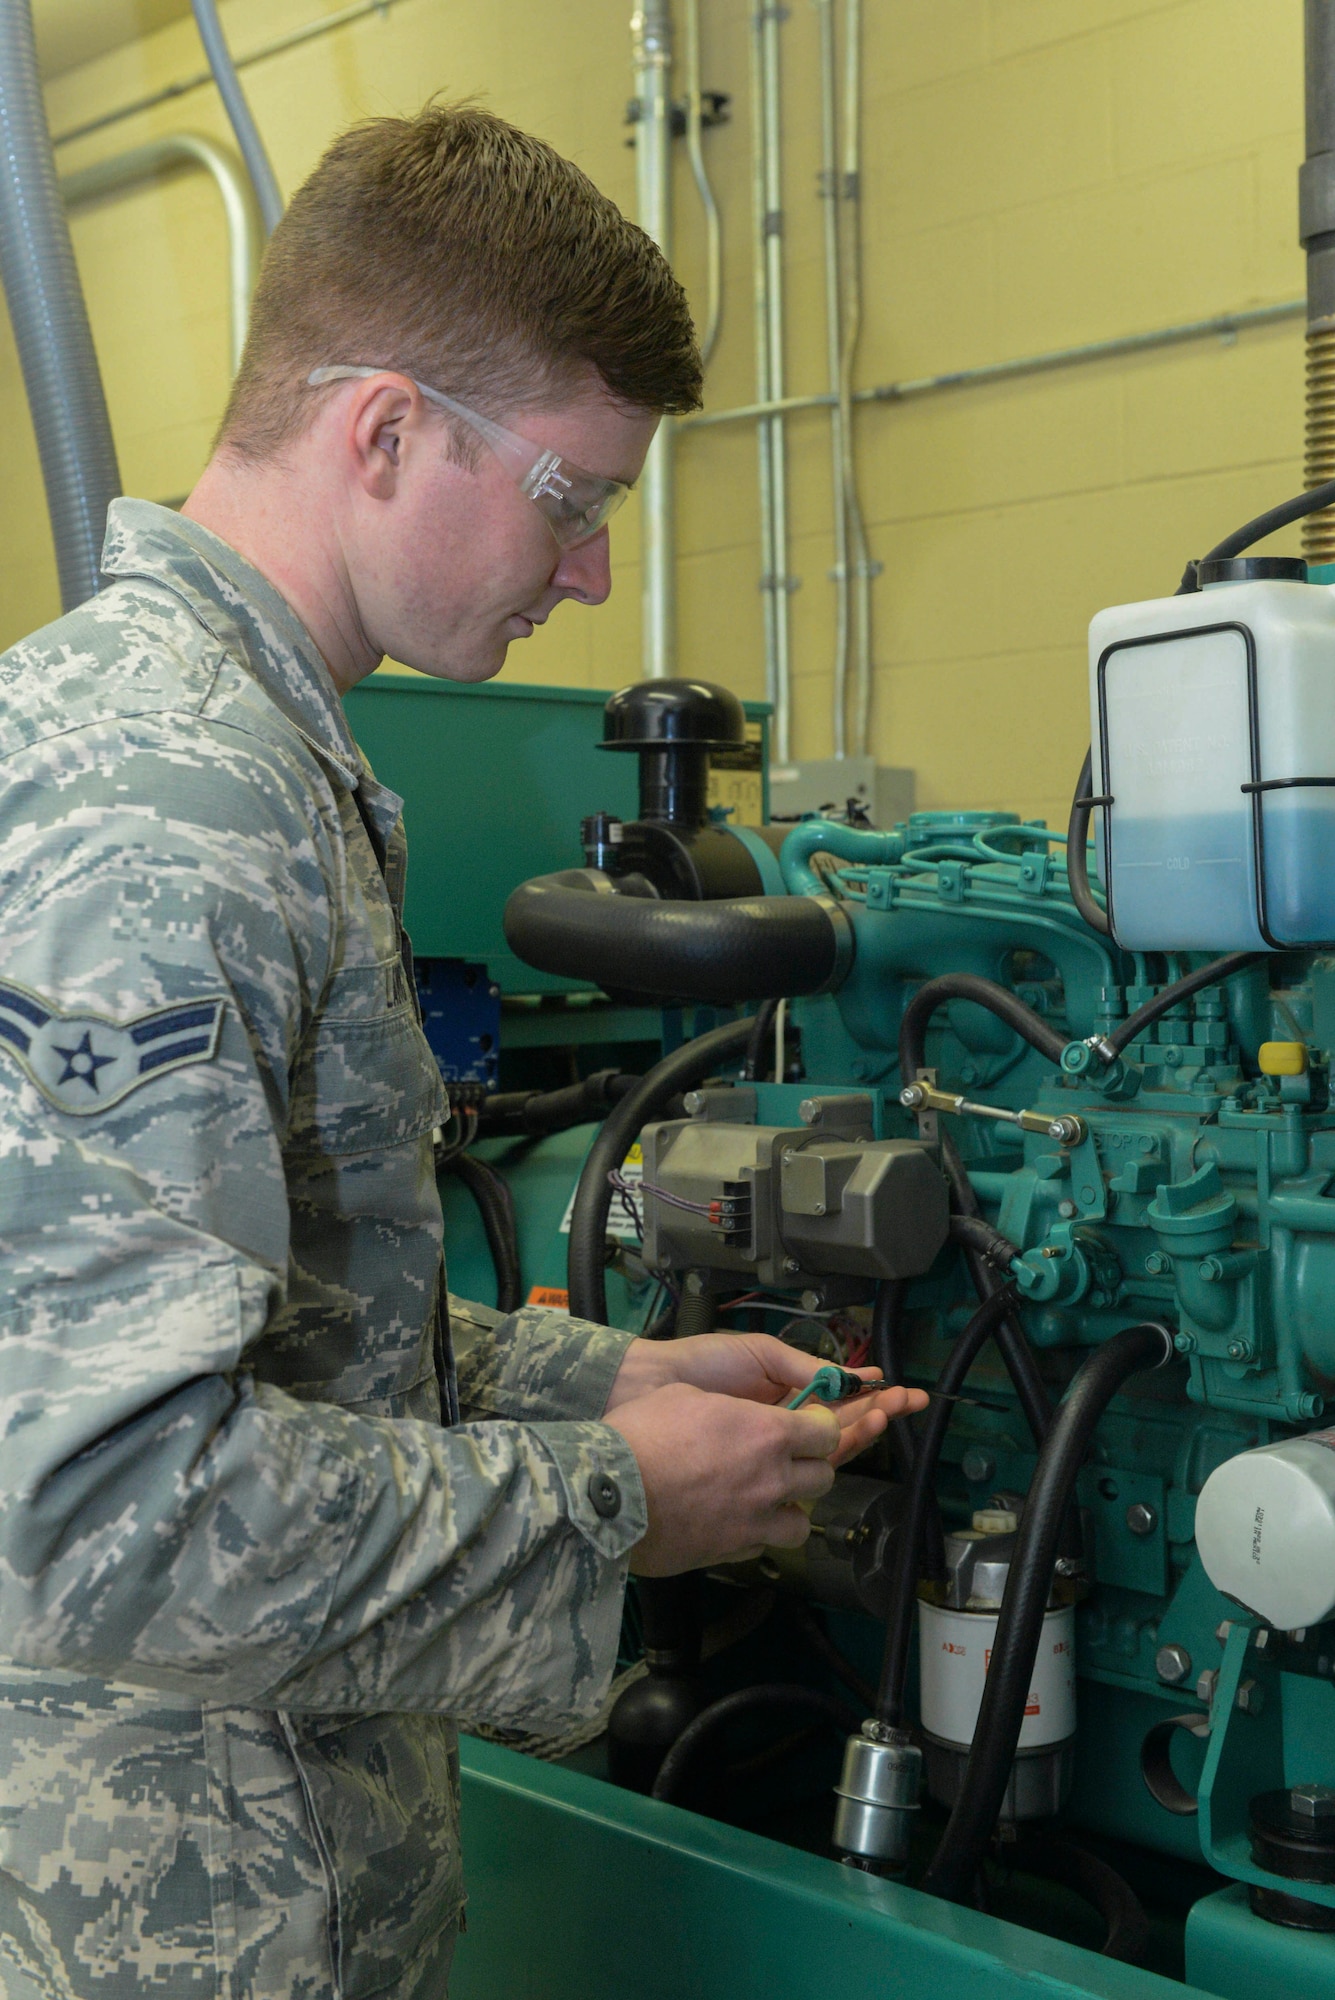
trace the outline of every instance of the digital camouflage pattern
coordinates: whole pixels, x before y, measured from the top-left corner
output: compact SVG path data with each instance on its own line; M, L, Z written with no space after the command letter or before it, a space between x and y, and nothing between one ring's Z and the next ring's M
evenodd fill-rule
M643 1489L625 1441L597 1420L629 1337L535 1307L507 1317L445 1298L431 1140L446 1101L420 1026L400 924L405 858L399 802L364 766L315 646L282 597L200 526L143 502L117 501L109 519L106 592L0 657L0 1924L0 1990L7 2000L272 2000L440 1995L461 1902L454 1719L555 1731L598 1707L614 1662L627 1552L644 1530ZM606 1518L609 1475L622 1505Z

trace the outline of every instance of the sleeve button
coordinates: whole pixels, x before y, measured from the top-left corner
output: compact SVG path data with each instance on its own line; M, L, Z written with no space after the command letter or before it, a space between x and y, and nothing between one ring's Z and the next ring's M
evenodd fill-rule
M589 1499L595 1511L601 1518L610 1519L620 1511L622 1497L618 1483L609 1473L599 1470L590 1475L587 1488Z

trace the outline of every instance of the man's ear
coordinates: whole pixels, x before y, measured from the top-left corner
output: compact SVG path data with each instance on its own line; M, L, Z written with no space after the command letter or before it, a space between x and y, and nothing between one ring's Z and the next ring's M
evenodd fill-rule
M420 430L424 414L421 397L414 386L381 376L366 382L349 402L344 439L355 477L368 497L384 501L393 497L402 473L404 445L408 437Z

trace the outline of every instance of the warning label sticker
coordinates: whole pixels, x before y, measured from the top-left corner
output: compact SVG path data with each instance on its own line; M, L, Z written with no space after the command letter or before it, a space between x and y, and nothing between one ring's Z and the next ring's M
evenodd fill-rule
M606 1232L621 1241L635 1244L640 1238L640 1224L634 1192L641 1184L643 1177L643 1158L641 1146L637 1142L624 1159L620 1171L622 1179L627 1183L630 1193L614 1191ZM576 1191L572 1190L560 1224L560 1234L570 1235Z

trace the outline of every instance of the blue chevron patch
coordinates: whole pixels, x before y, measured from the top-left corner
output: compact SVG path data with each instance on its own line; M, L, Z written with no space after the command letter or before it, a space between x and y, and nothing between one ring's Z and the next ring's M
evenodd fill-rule
M36 993L13 982L0 980L0 1054L10 1057L56 1109L77 1115L95 1114L121 1102L137 1088L175 1069L210 1060L216 1056L226 998L217 995L153 1010L119 1024L95 1013L63 1013Z

